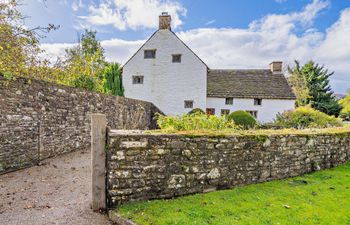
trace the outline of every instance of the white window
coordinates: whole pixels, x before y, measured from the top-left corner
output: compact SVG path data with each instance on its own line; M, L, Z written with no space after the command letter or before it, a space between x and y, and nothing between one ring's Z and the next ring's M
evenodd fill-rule
M133 84L143 84L144 78L144 76L133 76Z
M152 49L154 50L144 50L144 57L145 59L149 59L156 58L156 50Z
M259 117L258 116L258 111L246 111L249 113L255 118Z
M225 100L225 104L228 105L233 105L233 98L229 97L231 98L226 98Z
M172 55L172 62L175 63L181 63L181 56L183 55L179 54L176 54Z
M191 100L185 100L184 103L184 108L193 108L193 101Z
M262 105L262 99L258 98L255 98L254 101L254 105L258 105L258 106Z
M207 115L215 115L215 108L207 108L206 111Z
M230 110L228 109L221 109L221 114L222 116L227 115L231 114L230 113Z

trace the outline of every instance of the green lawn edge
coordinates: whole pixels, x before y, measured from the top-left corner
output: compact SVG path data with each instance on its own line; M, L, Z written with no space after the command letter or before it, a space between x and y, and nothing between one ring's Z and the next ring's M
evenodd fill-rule
M149 224L155 225L172 224L188 224L192 225L211 224L217 225L241 224L350 224L350 163L331 169L317 172L293 178L285 179L233 188L230 190L218 191L205 194L199 194L168 200L155 200L151 201L127 203L119 207L116 211L123 217L131 220L140 225Z

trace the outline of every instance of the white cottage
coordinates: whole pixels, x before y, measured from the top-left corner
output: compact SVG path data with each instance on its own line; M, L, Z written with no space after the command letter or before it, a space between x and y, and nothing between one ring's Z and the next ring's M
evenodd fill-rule
M174 115L187 113L194 108L201 108L209 114L222 115L238 110L245 110L249 112L261 122L273 121L277 113L294 108L295 97L282 72L282 62L274 62L270 64L270 69L252 70L211 70L185 43L181 41L175 33L171 31L171 16L164 12L159 18L159 28L123 66L123 83L125 90L125 97L144 100L153 103L167 115Z

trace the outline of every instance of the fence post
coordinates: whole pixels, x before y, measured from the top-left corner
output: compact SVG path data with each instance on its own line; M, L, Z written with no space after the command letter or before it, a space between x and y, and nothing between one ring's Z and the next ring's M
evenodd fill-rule
M106 120L106 116L103 114L91 114L91 148L92 168L91 166L92 172L92 209L95 211L99 210L106 209L106 186L105 182L106 170L106 161L105 163L106 157L105 149L106 141L106 129L107 125Z

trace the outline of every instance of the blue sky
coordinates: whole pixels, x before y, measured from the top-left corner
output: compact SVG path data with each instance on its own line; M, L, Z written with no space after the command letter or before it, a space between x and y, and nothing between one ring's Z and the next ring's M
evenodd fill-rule
M332 85L336 92L346 92L350 87L350 46L347 40L350 36L350 1L346 0L218 0L73 0L48 0L44 3L40 0L23 0L24 4L22 8L24 14L30 16L26 22L29 27L51 23L62 26L59 30L49 34L42 42L49 56L62 56L64 48L71 47L77 40L77 34L82 32L84 28L94 29L98 31L98 37L106 51L107 60L124 63L143 42L157 29L158 15L163 11L168 11L171 15L173 20L172 29L212 68L265 68L271 60L283 60L286 64L292 64L294 59L304 62L312 59L336 72L332 79Z

